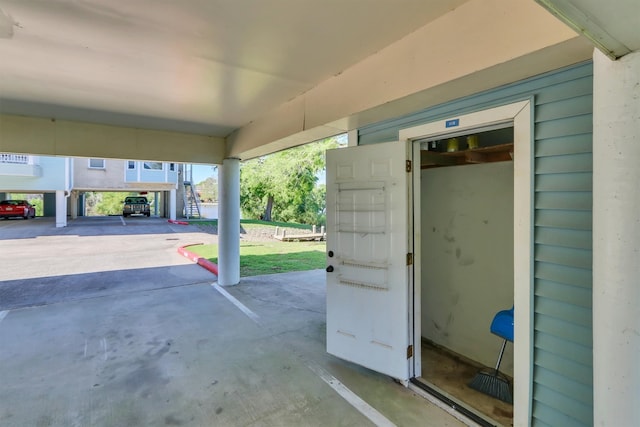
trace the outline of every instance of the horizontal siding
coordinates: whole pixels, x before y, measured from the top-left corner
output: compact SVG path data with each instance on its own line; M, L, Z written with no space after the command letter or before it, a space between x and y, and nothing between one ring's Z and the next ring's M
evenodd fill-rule
M535 170L536 175L549 174L563 174L591 172L593 168L592 153L579 153L577 154L569 154L558 156L541 157L536 159Z
M592 172L582 172L569 174L565 173L547 173L543 175L539 175L535 177L535 181L536 191L565 191L569 192L574 191L592 191Z
M559 283L583 288L587 290L591 291L592 287L592 273L591 269L582 269L570 267L563 265L539 262L534 265L534 275L536 279L542 279Z
M577 154L570 154L558 156L541 157L536 159L535 170L536 175L551 173L556 174L563 173L590 172L593 168L592 153L579 153Z
M581 404L575 399L561 394L552 389L536 383L534 387L534 393L543 397L536 401L534 408L545 408L554 412L553 413L544 415L548 424L558 427L575 427L587 425L592 423L592 417L589 405ZM534 409L534 418L537 415ZM546 417L552 416L551 419Z
M575 72L570 80L561 81L554 85L548 86L543 89L545 89L536 94L536 105L541 106L550 103L556 102L587 95L588 96L592 95L593 80L591 75L580 75Z
M536 371L534 380L538 383L557 392L562 395L570 397L584 405L588 405L591 403L592 393L589 386L572 380L568 378L563 374L547 370L540 366Z
M592 309L592 293L590 289L582 287L574 286L546 280L536 279L535 286L536 291L535 295L543 298L571 304Z
M546 192L538 194L536 200L535 209L544 209L575 210L581 210L588 211L592 210L593 198L591 192Z
M583 115L590 115L592 110L593 100L593 96L590 94L586 94L582 96L575 96L571 98L559 100L559 101L546 104L538 104L536 108L536 122L544 122Z
M593 426L592 273L593 184L592 127L592 80L588 75L557 86L536 96L534 163L535 178L534 211L534 332L532 425Z
M571 380L589 387L593 384L592 380L585 381L585 379L590 379L590 372L592 361L592 352L590 348L545 334L536 334L540 343L536 343L535 353L537 366L543 367L548 370L565 376Z
M564 247L545 245L535 245L535 261L540 261L584 269L590 269L592 264L592 251L590 250L576 249Z
M577 326L587 331L585 344L591 345L592 336L590 332L591 326L591 306L577 304L573 301L568 304L563 301L549 298L542 294L536 299L536 314L546 315L550 318L558 319L562 322L569 323L573 326Z
M535 213L535 225L537 226L557 228L571 230L592 230L592 211L582 211L576 210L572 211L568 210L558 210L546 209L548 210L537 209Z
M592 231L588 230L574 230L549 228L540 226L536 228L534 240L536 244L544 244L579 249L592 249Z
M561 119L538 123L535 126L535 132L536 138L545 139L561 137L592 132L592 119L591 115L581 115L581 116L565 118Z
M556 353L565 351L572 346L563 346L552 352L536 347L534 350L534 355L537 361L534 367L534 373L536 368L544 368L570 379L578 383L583 383L582 379L590 373L590 369L588 365L581 364L570 358L566 358ZM548 366L552 366L549 370Z
M582 134L565 136L538 140L535 147L535 154L537 158L548 156L564 155L568 154L585 153L592 153L592 134L588 133L586 134Z
M592 334L590 329L577 323L566 320L565 316L569 317L569 313L562 316L555 317L539 312L535 312L534 324L535 331L545 333L557 338L561 338L574 343L588 347L592 345ZM536 298L538 304L541 298Z
M565 414L539 402L535 402L532 409L532 414L536 421L536 427L542 426L545 427L560 427L558 426L567 427L582 427L584 424L573 418L569 417Z

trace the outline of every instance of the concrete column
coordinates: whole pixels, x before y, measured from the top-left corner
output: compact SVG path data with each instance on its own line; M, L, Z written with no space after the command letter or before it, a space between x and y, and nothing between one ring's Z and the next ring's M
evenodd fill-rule
M58 228L67 226L67 199L65 195L65 190L57 190L55 194L56 207L55 211L56 223L56 227Z
M219 273L217 282L221 285L234 285L240 282L240 256L239 252L240 238L240 176L239 159L230 158L224 160L222 165L219 169L219 201L218 224L218 267Z
M640 182L640 71L640 51L630 54L613 62L596 49L594 56L593 174L593 287L594 425L640 425L640 337L640 193L638 189Z
M71 217L72 219L76 219L78 215L78 211L79 209L78 204L79 196L78 198L78 193L76 191L72 191L70 196L69 199L69 206Z
M347 135L348 147L353 147L358 145L358 131L359 130L356 129L348 131Z
M169 219L174 220L176 220L176 189L171 189L169 192Z
M159 212L160 192L156 191L155 193L154 191L154 214L155 216L159 216Z

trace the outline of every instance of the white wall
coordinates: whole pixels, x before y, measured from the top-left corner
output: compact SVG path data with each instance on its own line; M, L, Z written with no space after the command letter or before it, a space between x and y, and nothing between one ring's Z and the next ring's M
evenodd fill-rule
M489 332L490 323L497 311L512 307L513 299L513 162L496 163L438 168L423 170L421 180L422 278L422 336L467 357L489 366L494 366L502 340ZM513 373L513 346L509 344L500 369L510 375Z

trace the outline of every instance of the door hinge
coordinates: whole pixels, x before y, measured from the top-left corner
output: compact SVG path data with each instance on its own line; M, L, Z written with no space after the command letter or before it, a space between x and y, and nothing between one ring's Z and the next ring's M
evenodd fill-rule
M412 161L410 160L406 160L406 172L411 172L412 170Z
M409 345L407 348L407 359L411 359L409 358L413 357L413 345Z
M406 265L408 266L413 265L413 255L412 253L408 253L406 259Z

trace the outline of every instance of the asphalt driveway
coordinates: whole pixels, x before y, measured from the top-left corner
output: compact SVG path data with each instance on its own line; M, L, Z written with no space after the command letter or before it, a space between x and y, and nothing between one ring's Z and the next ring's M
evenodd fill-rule
M212 236L202 232L195 227L171 224L160 218L131 217L124 220L120 217L87 217L69 221L69 227L55 228L52 218L39 218L32 220L0 220L0 258L2 266L0 278L0 310L42 305L77 299L83 299L113 294L187 285L215 280L215 276L177 254L177 247L194 243L208 243Z

